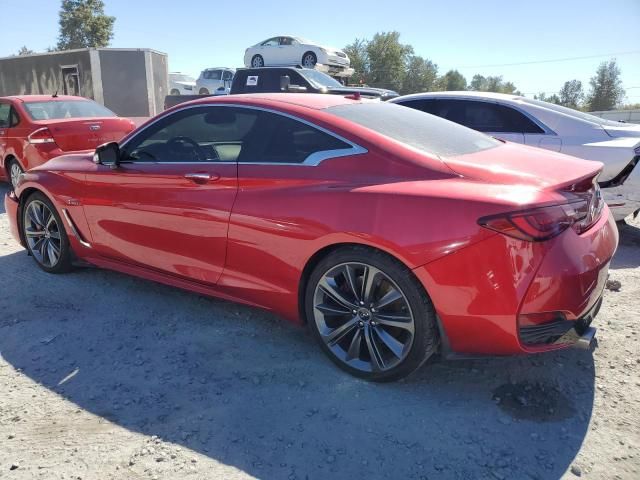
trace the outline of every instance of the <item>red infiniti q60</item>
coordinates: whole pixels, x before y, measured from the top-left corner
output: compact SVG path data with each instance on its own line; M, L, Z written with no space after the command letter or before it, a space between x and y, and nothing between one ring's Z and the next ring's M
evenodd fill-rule
M103 106L86 98L70 96L24 95L22 96L0 97L0 177L9 180L14 187L20 173L67 152L71 152L94 149L102 143L119 140L136 127L130 119L120 118Z
M14 234L43 270L53 273L67 271L76 263L113 269L201 293L267 308L295 322L308 324L323 349L338 366L355 375L377 381L397 379L411 373L437 351L453 355L532 353L591 343L595 330L589 325L599 309L609 264L618 243L617 230L595 182L602 165L542 150L502 142L434 116L397 105L329 95L293 94L254 95L204 99L178 106L154 118L117 143L100 146L93 155L66 155L21 174L16 188L4 200Z

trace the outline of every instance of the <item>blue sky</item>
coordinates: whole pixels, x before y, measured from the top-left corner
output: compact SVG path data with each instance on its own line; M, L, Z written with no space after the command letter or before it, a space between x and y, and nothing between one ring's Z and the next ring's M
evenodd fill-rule
M105 0L107 14L117 16L112 47L147 47L168 53L170 68L197 76L202 68L216 66L241 66L245 47L276 34L299 35L329 46L342 47L357 38L369 38L378 31L399 30L403 42L413 45L417 53L437 63L442 73L451 68L457 68L470 79L473 74L502 75L526 94L557 91L565 80L577 78L586 84L600 62L611 57L618 58L629 102L640 103L640 0L540 0L533 2L460 0L447 2L424 0L396 0L385 5L380 1L328 0L320 2L205 0ZM59 0L0 0L0 16L5 20L0 31L0 57L14 54L23 44L38 52L56 44ZM569 57L593 57L584 59L522 65L502 65L565 58Z

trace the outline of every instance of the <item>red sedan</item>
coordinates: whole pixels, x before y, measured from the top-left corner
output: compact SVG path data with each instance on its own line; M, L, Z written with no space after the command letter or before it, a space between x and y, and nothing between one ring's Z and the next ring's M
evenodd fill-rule
M106 142L119 140L136 127L130 119L119 118L112 112L100 104L82 97L39 95L21 95L23 96L0 97L0 177L9 180L14 187L18 177L25 170L41 165L50 159L68 152L91 150Z
M147 122L123 140L99 147L94 155L66 155L23 174L5 202L13 233L44 271L55 273L67 271L76 263L112 269L205 294L267 308L297 323L307 323L330 359L356 376L379 381L401 378L415 370L433 354L521 354L589 344L596 330L589 326L599 308L610 261L618 243L617 229L595 181L603 165L543 150L501 142L435 116L391 104L330 95L292 94L260 94L210 98L180 105Z

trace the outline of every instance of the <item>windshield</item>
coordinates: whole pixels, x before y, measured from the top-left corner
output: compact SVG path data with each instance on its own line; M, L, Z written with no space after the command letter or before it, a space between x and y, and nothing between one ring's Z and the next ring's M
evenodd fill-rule
M622 122L609 120L590 114L586 113L566 107L543 101L522 97L522 101L558 112L585 121L602 125L620 126Z
M343 85L325 73L314 70L308 70L300 71L305 77L305 78L317 88L323 87L330 88L343 87Z
M326 111L363 126L378 133L422 151L440 156L454 156L477 152L499 146L501 142L479 132L430 114L424 112L394 104L375 102L377 103L359 103L329 107Z
M61 100L59 101L51 101L25 102L24 106L33 120L42 120L72 118L116 117L116 114L103 106L91 100Z
M170 74L170 79L173 81L191 82L195 82L194 78L184 74Z

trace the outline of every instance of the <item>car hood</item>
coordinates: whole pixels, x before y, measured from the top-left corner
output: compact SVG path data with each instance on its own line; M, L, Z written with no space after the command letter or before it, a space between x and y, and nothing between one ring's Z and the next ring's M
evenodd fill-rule
M361 94L362 96L369 97L381 98L382 100L386 100L400 96L397 92L391 90L378 88L368 87L332 87L328 89L328 93L335 94L343 94L345 95L357 93Z
M634 137L640 139L640 125L636 124L628 124L620 123L620 125L602 125L602 127L608 135L615 138L628 137Z

